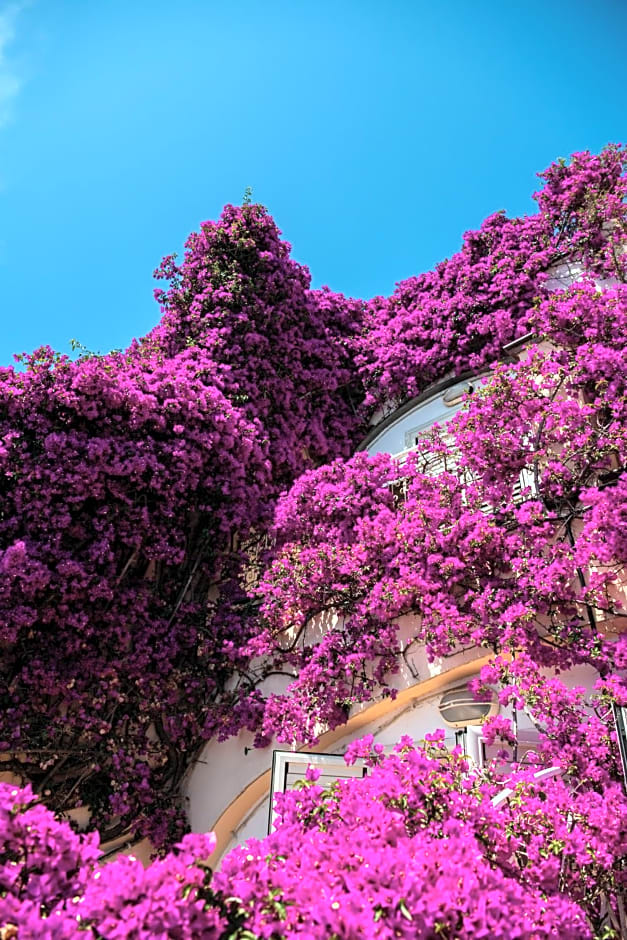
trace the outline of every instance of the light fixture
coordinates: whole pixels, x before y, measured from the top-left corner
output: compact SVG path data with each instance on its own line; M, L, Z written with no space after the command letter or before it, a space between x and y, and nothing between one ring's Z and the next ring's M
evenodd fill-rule
M443 694L439 703L439 710L442 718L449 727L458 728L482 724L485 719L498 713L499 707L498 700L494 692L490 701L477 701L465 684L453 688Z

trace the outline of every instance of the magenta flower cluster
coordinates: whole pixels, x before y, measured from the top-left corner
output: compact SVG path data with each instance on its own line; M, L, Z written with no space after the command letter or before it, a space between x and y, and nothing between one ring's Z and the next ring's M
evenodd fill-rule
M285 693L267 698L262 727L286 742L315 739L321 728L342 724L346 705L396 693L394 675L413 645L424 646L432 660L472 646L493 654L475 685L478 694L497 688L501 704L526 713L538 731L537 766L560 766L583 800L587 793L592 805L622 778L611 706L627 704L627 613L625 609L625 502L626 421L627 286L619 284L601 289L586 280L539 303L531 318L538 342L518 362L499 365L442 434L436 427L401 466L391 456L358 454L302 475L276 509L277 555L260 588L267 627L250 645L291 670L292 680ZM599 676L592 696L569 688L561 676L567 669L591 666ZM501 716L486 724L486 741L500 738L511 753L513 730ZM335 612L321 640L316 637L317 617L327 609Z
M169 867L96 869L95 843L52 821L40 805L14 812L10 800L30 804L31 796L5 794L7 826L19 827L6 843L2 889L8 924L27 916L113 937L120 917L148 918L138 899L156 899L153 935L205 936L279 936L297 933L313 936L591 936L595 930L620 930L625 811L611 707L627 703L624 591L627 429L627 178L625 149L611 146L597 156L581 152L545 171L536 214L517 220L496 213L436 270L399 284L392 297L364 303L314 289L262 206L231 207L188 239L184 260L166 258L156 273L170 284L158 293L163 318L151 333L122 352L70 360L45 347L24 358L24 369L0 368L0 749L3 768L26 782L58 814L85 806L102 838L149 836L158 848L178 843L184 830L179 783L205 741L250 728L258 740L312 741L322 728L342 724L351 705L393 692L401 653L420 643L433 658L473 645L494 655L476 683L477 695L496 687L503 705L527 711L540 733L536 767L558 763L565 775L540 792L528 772L518 771L516 797L496 814L489 800L504 783L497 764L475 783L460 765L404 749L363 783L323 796L314 785L286 801L280 832L233 855L212 883L187 842ZM435 427L401 468L391 456L351 455L375 411L390 409L442 378L472 371L490 374L445 432ZM592 698L567 687L560 675L571 666L593 666L600 678ZM264 697L261 684L270 671L288 676L287 693ZM513 731L500 717L485 728L489 739L511 744ZM522 357L503 357L506 345L527 334L534 340ZM497 908L520 911L499 934ZM49 859L66 853L60 889ZM399 638L400 619L413 624L411 637Z
M428 272L401 282L390 298L375 298L366 305L364 330L357 344L357 364L371 403L388 408L420 392L444 375L480 370L501 357L504 345L529 332L529 314L539 299L546 298L551 282L567 281L582 270L600 277L626 279L627 261L624 251L627 188L624 148L609 147L597 156L585 152L573 155L569 164L561 160L539 175L545 186L536 195L538 213L510 220L502 211L488 217L479 230L465 233L461 250Z
M0 677L0 746L7 768L33 784L57 811L88 805L93 823L108 837L149 834L156 845L175 839L185 822L179 810L178 782L205 739L258 724L259 698L250 680L233 692L231 678L247 666L239 650L257 630L257 606L244 589L251 566L261 564L260 539L270 522L276 497L302 470L349 450L358 428L359 383L353 376L347 340L354 335L359 306L327 291L310 291L308 272L293 261L272 220L259 205L225 209L221 219L190 238L181 269L169 258L158 273L171 278L170 291L158 293L165 310L158 328L124 352L70 361L44 348L25 358L26 370L0 369L0 642L4 651Z
M459 752L445 753L437 733L421 749L402 739L392 755L383 759L369 737L353 744L346 757L349 763L360 755L371 766L367 778L341 781L325 792L316 782L317 771L309 771L302 787L280 797L278 829L262 841L252 840L230 853L214 876L203 860L213 848L213 836L188 836L165 857L148 868L125 856L103 866L97 863L97 835L77 836L66 823L59 823L28 791L0 785L0 816L7 839L0 853L0 928L3 938L34 936L54 940L82 937L241 940L288 937L331 938L503 938L582 940L602 935L604 912L617 898L626 833L619 786L608 787L604 797L584 804L558 778L540 785L531 772L520 771L511 782L511 799L494 804L499 785L473 774Z

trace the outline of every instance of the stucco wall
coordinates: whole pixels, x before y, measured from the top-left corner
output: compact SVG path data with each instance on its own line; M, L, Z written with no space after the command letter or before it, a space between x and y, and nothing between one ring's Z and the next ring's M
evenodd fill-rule
M270 771L273 747L254 749L252 735L244 733L224 742L209 741L185 781L184 793L192 831L216 830L219 842L214 862L225 851L251 837L261 838L266 834L269 814ZM396 703L386 700L354 708L345 727L323 734L315 751L342 754L351 740L370 732L380 744L391 746L405 733L415 741L444 724L437 707L443 691L475 674L486 660L485 651L474 649L459 650L454 655L429 663L424 647L410 642L417 631L416 617L405 617L399 623L399 635L406 654L400 664L400 672L390 680L400 693ZM399 454L413 444L413 433L424 433L435 422L442 424L451 419L462 405L454 390L464 391L468 381L442 382L431 394L422 395L412 406L400 409L397 418L391 416L371 432L363 446L371 455L379 453ZM569 681L591 689L596 676L592 670L574 670ZM320 617L309 632L305 642L315 642L332 624ZM572 276L572 271L555 271L553 287L557 289L566 285ZM518 718L521 733L533 727L523 715ZM271 680L264 692L283 691L283 687L274 687ZM444 396L448 392L453 404L446 403ZM523 353L517 344L516 354Z

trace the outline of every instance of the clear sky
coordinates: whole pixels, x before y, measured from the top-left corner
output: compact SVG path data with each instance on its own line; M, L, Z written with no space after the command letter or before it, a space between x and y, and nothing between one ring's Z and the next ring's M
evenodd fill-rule
M164 254L181 250L185 237L205 219L216 218L224 202L240 202L246 187L269 208L300 261L310 265L314 282L361 298L391 292L396 281L426 269L459 248L461 234L500 207L515 215L530 210L536 174L555 158L627 138L627 0L281 0L33 0L8 4L0 0L0 364L8 364L12 353L47 343L67 353L72 336L96 351L122 346L154 325L160 313L152 297L152 272Z

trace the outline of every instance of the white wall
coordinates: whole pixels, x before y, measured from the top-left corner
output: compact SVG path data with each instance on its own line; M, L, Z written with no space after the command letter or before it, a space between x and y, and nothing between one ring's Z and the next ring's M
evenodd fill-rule
M447 389L418 404L412 409L388 425L368 443L366 450L372 456L379 453L397 454L404 451L413 446L413 434L424 434L436 422L442 425L451 419L462 406L461 401L449 406L444 401L444 394L453 390ZM469 383L461 382L455 388L459 387L460 393Z
M192 830L198 832L210 830L237 797L259 777L271 769L273 748L253 749L253 736L247 732L223 742L213 741L208 743L186 779L184 793ZM443 395L448 391L452 398L450 387L428 398L386 425L367 445L368 454L387 453L398 454L413 445L413 433L425 432L435 422L443 424L452 418L462 405L459 401L451 406L445 404ZM409 644L418 627L415 617L405 617L399 623L400 638L408 650L398 675L392 677L391 684L399 690L407 690L437 676L445 677L447 673L484 655L485 651L474 649L456 651L454 655L429 663L423 646ZM443 688L430 698L420 699L418 691L415 703L390 712L387 717L361 727L356 737L372 732L376 741L387 747L393 745L405 733L417 742L428 732L444 726L437 707ZM259 799L241 812L246 814L234 821L228 849L252 837L262 838L267 832L269 809L269 797L267 787ZM596 676L592 670L578 670L567 681L591 688ZM331 753L343 753L352 738L335 740ZM314 628L307 642L318 640L320 632L332 626L321 618L318 631ZM556 271L556 279L562 287L572 272ZM526 718L519 716L521 731L525 726ZM454 741L454 733L451 729L448 734L449 744ZM455 387L462 391L468 382L461 382ZM266 692L282 690L267 687Z
M208 742L184 782L183 793L192 832L204 832L210 830L236 797L260 776L271 769L273 745L260 749L253 748L253 735L249 732L244 732L223 742L215 740ZM408 658L411 668L403 663L400 673L392 677L390 684L400 691L450 672L480 657L485 652L477 649L461 650L453 655L428 663L424 646L414 645ZM406 617L400 624L401 636L410 637L412 630L412 618ZM368 725L360 729L359 736L369 733L379 733L379 725ZM343 753L351 738L347 738L339 747L333 746L333 753ZM352 713L360 713L368 704L353 708ZM284 749L286 745L274 745Z

